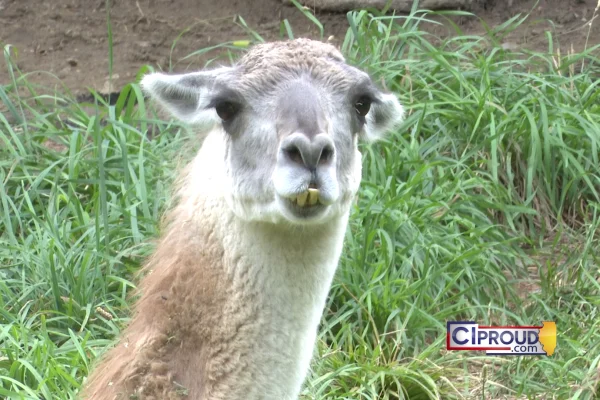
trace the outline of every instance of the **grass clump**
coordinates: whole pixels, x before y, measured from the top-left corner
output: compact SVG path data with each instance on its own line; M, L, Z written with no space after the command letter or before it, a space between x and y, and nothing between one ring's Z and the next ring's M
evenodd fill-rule
M306 399L336 399L593 398L598 396L600 357L600 282L598 229L600 220L598 144L600 140L597 47L561 56L552 40L546 53L506 51L490 37L454 36L444 40L432 37L419 28L428 15L416 10L407 17L391 17L365 11L348 13L349 27L341 48L352 62L369 70L402 99L410 115L399 130L382 143L364 146L364 183L347 232L345 249L323 320L316 359L302 395ZM194 150L193 137L172 123L162 121L147 109L137 83L128 84L113 106L97 96L94 103L76 104L69 96L40 94L17 72L10 84L0 87L0 201L3 211L0 225L0 396L7 398L73 399L93 360L112 342L127 319L127 295L134 286L131 276L149 253L176 169ZM474 320L481 324L538 324L543 320L557 321L559 346L552 357L492 357L473 352L445 351L446 321L450 320ZM498 29L510 30L524 21L515 18ZM282 26L282 32L292 35L289 23ZM6 47L7 67L14 68Z

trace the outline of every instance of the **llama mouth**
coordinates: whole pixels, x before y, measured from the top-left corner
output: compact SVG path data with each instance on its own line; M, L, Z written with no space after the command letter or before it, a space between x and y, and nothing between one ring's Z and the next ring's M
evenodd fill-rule
M294 205L301 208L309 208L316 207L322 205L328 205L328 202L325 201L321 195L319 189L309 187L306 191L293 197L289 198L290 202Z
M298 223L317 222L326 214L330 204L326 202L327 198L323 199L319 190L315 188L309 188L300 194L299 194L281 198L284 202L284 215L287 215L290 220Z

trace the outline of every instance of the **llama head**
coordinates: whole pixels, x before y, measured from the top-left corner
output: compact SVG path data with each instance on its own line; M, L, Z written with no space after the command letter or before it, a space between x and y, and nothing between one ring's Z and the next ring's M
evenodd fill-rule
M146 92L179 119L190 124L209 123L213 126L210 134L222 136L223 153L214 169L226 175L225 199L238 216L245 219L298 224L313 224L324 223L347 212L358 189L361 177L361 155L356 145L359 139L377 139L403 119L404 110L394 95L380 91L366 73L346 63L342 55L332 45L306 39L291 40L253 46L234 66L178 75L155 73L145 76L141 83Z

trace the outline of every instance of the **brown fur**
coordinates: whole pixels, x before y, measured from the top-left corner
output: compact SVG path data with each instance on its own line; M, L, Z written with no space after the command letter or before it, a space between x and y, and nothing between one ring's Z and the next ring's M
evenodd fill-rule
M89 377L82 395L81 399L106 400L134 399L145 400L173 400L183 398L189 393L194 393L203 398L208 388L216 388L228 365L227 361L228 353L220 351L223 345L227 345L232 326L241 322L225 308L231 305L233 286L231 281L223 274L224 252L210 221L202 226L187 224L186 199L181 199L180 204L167 216L167 232L160 241L154 254L142 270L146 275L142 280L139 289L142 294L136 304L132 321L122 334L119 344L107 353ZM194 204L198 211L211 206L206 204ZM185 387L179 382L185 382L194 386ZM247 314L238 312L241 317Z

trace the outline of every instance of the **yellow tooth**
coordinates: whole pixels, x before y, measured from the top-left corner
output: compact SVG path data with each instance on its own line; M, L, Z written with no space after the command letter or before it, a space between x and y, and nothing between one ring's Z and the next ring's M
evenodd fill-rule
M319 191L318 189L310 188L308 190L309 197L308 195L308 201L309 205L313 205L317 204L319 197Z
M297 196L297 198L296 198L298 206L303 207L306 203L307 199L309 195L309 192L307 191Z

